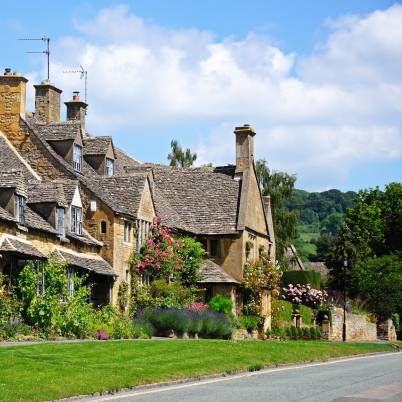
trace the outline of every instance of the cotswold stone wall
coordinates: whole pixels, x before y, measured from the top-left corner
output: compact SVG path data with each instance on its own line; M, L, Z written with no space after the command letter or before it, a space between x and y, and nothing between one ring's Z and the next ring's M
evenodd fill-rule
M372 341L377 339L377 329L376 324L368 322L365 316L350 314L346 314L346 339L349 341ZM331 340L342 341L343 323L343 313L335 312L332 316L332 323L329 334L328 339Z

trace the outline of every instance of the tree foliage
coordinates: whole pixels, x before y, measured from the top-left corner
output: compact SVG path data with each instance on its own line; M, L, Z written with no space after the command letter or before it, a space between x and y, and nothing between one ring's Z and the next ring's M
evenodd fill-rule
M377 188L359 192L356 206L348 210L344 223L335 239L327 260L327 264L331 270L330 284L335 288L341 288L346 285L350 293L365 298L376 313L385 316L398 307L394 301L394 294L399 291L402 280L402 265L400 261L402 253L402 185L398 183L391 183L385 187L384 192ZM343 265L345 257L349 263L346 271Z
M283 172L270 171L265 160L258 160L256 163L256 169L257 175L263 196L271 196L272 212L275 232L276 248L278 261L283 265L284 263L284 254L286 249L290 244L295 235L295 230L298 219L298 215L297 211L290 211L284 206L291 196L294 188L296 177Z
M170 162L170 166L181 167L191 167L197 158L197 153L192 153L190 149L183 150L181 146L178 144L177 140L171 140L171 151L168 155L168 159Z

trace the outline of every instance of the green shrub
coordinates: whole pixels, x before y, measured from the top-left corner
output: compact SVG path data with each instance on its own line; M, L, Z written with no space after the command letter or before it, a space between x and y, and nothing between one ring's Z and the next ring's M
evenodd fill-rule
M152 282L150 286L150 291L152 296L155 300L154 305L163 308L173 308L171 307L181 308L186 306L193 302L195 297L191 289L183 286L178 282L167 283L164 279L159 279Z
M302 339L303 335L303 331L301 327L298 327L296 333L297 333L297 337L298 339Z
M332 324L332 312L331 308L320 308L318 311L316 318L316 321L318 325L322 325L322 322L324 318L324 316L327 316L330 323Z
M292 322L292 316L293 306L290 302L283 300L273 300L271 305L272 309L272 323L273 327L277 327L284 326Z
M295 326L291 326L293 327L290 327L291 335L292 338L297 338L297 328Z
M208 305L211 310L216 312L223 313L229 316L232 315L233 303L230 297L225 296L220 294L216 294L209 302Z
M304 339L310 339L310 332L309 328L305 327L303 327L302 331L302 335Z
M249 333L258 329L259 321L260 323L260 318L256 316L243 316L241 320L243 328L244 327Z
M305 325L310 325L313 315L313 311L310 307L303 305L297 305L297 309L298 308L302 319L302 323Z
M281 283L283 287L287 287L290 284L297 285L295 284L305 285L310 284L312 288L320 289L321 283L321 277L320 273L312 270L306 271L287 271L283 272L282 279Z
M318 339L322 338L322 329L320 327L316 327L315 330L317 340Z
M391 317L392 321L395 327L396 332L399 332L400 330L400 315L397 313L395 313L391 315Z
M285 330L285 335L290 338L292 337L292 332L291 327L286 327Z
M313 327L311 327L310 330L310 339L312 340L316 340L317 338L316 329Z

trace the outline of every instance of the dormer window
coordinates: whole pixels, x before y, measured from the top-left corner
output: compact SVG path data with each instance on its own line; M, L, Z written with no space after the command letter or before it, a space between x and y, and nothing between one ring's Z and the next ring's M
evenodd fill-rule
M82 234L82 208L72 206L71 209L71 232L80 235Z
M25 214L26 202L25 198L19 195L15 195L15 217L20 225L25 225Z
M73 167L75 171L80 172L81 172L82 168L82 147L76 144L74 144L73 147Z
M106 158L106 175L109 176L113 176L114 172L114 161L112 159L108 158Z
M63 208L56 208L56 230L57 230L59 235L63 237L65 237L65 209Z

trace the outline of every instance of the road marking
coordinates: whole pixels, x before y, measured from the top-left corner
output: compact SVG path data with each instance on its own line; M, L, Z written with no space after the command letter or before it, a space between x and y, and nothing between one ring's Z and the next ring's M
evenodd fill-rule
M90 397L81 400L93 402L103 402L117 400L119 399L133 397L157 393L188 388L197 386L204 385L250 377L273 373L299 369L306 368L331 365L364 359L394 357L397 355L391 352L391 353L378 354L366 356L359 356L348 358L341 358L337 360L333 360L326 362L311 363L281 367L265 369L258 371L249 372L231 375L224 377L195 381L183 384L163 386L159 387L155 383L155 388L135 391L135 390L129 392L121 391L121 392L111 396L107 396L98 398Z
M363 398L368 398L372 399L381 400L387 399L396 395L402 392L402 382L397 382L399 383L394 383L382 386L375 387L352 395L348 395L348 397Z

